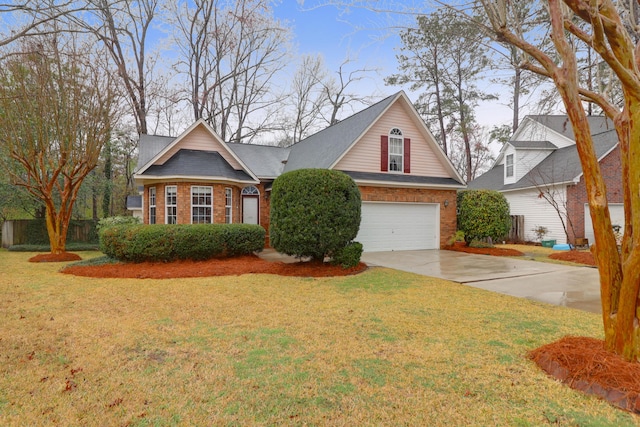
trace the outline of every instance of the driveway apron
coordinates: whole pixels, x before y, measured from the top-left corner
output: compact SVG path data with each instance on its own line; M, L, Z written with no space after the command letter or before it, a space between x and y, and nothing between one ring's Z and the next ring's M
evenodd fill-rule
M557 305L565 306L601 314L599 275L597 268L571 266L503 257L470 254L445 250L421 250L415 251L370 252L362 254L362 261L368 264L386 267L432 277L436 277L495 292Z

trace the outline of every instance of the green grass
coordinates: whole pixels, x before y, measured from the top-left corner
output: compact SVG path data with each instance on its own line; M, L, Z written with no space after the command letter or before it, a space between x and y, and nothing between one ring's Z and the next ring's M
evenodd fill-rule
M312 279L257 275L168 280L104 279L85 278L59 274L60 264L26 262L34 254L0 251L0 425L126 425L137 426L202 425L374 425L625 426L640 425L639 419L550 379L525 357L528 350L568 335L602 336L598 315L496 294L450 282L375 267L358 276Z

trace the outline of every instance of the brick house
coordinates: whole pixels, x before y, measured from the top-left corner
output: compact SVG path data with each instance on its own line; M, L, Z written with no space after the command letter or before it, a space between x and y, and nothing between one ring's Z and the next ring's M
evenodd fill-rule
M144 223L255 223L269 229L270 191L273 181L282 173L303 168L325 168L343 171L352 177L359 187L362 197L362 223L356 240L362 242L366 251L433 249L442 247L456 231L456 191L465 187L463 180L434 139L404 92L399 92L287 148L260 145L225 143L204 120L199 120L177 137L142 135L139 142L138 166L133 176L141 191L141 200L129 208L142 217Z
M503 147L492 168L487 172L469 183L468 189L490 189L499 191L504 194L510 205L511 215L524 216L524 240L535 241L534 227L545 226L549 232L544 238L574 244L579 238L586 238L592 244L594 240L585 184L572 130L568 117L563 115L526 116L517 131ZM588 118L601 171L605 179L612 223L624 227L624 216L620 154L616 131L611 120L603 116L589 116ZM558 205L557 210L542 194L550 196ZM569 237L565 233L564 221Z

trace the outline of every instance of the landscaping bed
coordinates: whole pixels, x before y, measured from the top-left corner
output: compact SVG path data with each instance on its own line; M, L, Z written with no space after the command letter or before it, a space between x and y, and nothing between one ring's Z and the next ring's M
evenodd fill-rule
M591 251L586 251L572 250L570 251L556 252L549 255L549 258L557 260L567 261L586 265L595 266L595 261Z
M322 262L302 261L293 263L273 262L264 260L254 255L220 258L203 261L194 261L184 260L167 263L157 262L127 263L121 263L85 266L77 266L71 265L63 269L63 273L89 277L112 278L153 278L157 279L170 278L225 276L248 274L272 274L284 276L313 277L323 277L344 276L359 273L367 268L366 264L362 263L355 267L345 269L341 267Z

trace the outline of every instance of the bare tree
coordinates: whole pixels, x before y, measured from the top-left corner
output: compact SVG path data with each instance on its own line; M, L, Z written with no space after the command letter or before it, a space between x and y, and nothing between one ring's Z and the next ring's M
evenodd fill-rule
M639 37L635 30L639 26L634 1L548 0L552 40L559 60L554 59L514 32L509 16L510 1L502 0L482 0L481 3L490 20L492 29L500 40L526 52L532 61L525 68L551 79L561 97L572 125L587 191L592 221L594 225L595 245L593 249L599 271L606 348L622 356L627 360L637 362L640 357L640 340L638 310L640 303L640 218L640 149L640 76L637 54ZM625 215L625 228L620 254L618 249L609 212L605 184L595 151L586 112L583 103L585 99L595 103L613 120L619 138ZM581 43L592 48L613 71L620 81L624 97L621 109L602 94L581 86L575 43Z
M147 118L149 99L149 86L153 80L152 73L156 58L148 53L150 28L156 16L159 0L120 0L116 1L104 0L88 0L91 6L86 14L77 15L74 21L82 27L92 32L106 47L124 89L125 97L134 117L138 134L148 134Z
M315 130L317 130L321 112L328 103L328 99L324 90L324 84L327 77L327 73L321 56L316 56L304 55L292 81L292 91L291 100L294 113L292 136L293 134L292 143L295 143L303 139Z
M188 77L189 83L187 98L191 104L195 119L205 118L222 138L228 141L250 140L260 134L274 129L273 114L282 98L273 87L274 79L285 66L289 48L290 31L274 18L270 0L197 0L191 3L178 3L174 9L178 12L176 42L180 49L180 72Z
M350 86L369 77L368 74L376 70L364 67L352 70L348 70L348 66L356 60L347 58L340 65L335 73L337 77L327 79L323 84L325 95L329 103L329 113L324 115L326 122L330 125L338 123L338 115L344 107L354 104L371 104L372 100L370 96L363 96L355 92L349 90Z
M46 222L52 253L60 253L65 251L67 229L72 213L72 209L83 180L96 166L102 147L109 138L113 121L111 83L106 75L95 64L95 57L89 54L90 47L77 45L76 40L63 38L59 34L54 37L22 44L21 50L5 60L0 69L0 137L3 142L2 149L6 150L0 158L9 172L13 184L22 187L44 204L46 211Z

